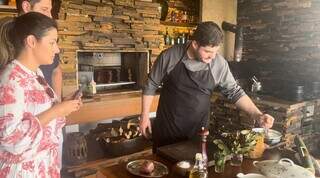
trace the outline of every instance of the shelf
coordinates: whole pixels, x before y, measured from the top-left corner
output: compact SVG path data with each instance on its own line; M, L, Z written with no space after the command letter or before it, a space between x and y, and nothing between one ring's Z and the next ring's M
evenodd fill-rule
M15 13L17 12L17 10L15 6L4 5L0 5L0 13L6 12L10 12Z
M91 101L83 103L83 105L78 111L74 112L67 116L67 125L95 122L102 120L124 117L141 114L142 98L142 93L133 92L135 93L120 94L114 93L116 94L96 98L94 97ZM155 112L157 109L159 99L159 95L155 95L152 103L150 108L150 112Z
M172 8L184 11L197 11L199 10L194 8L194 7L199 5L195 5L201 3L199 2L195 2L195 4L177 4L173 2L168 2L168 7L171 8Z
M197 25L197 23L184 23L170 22L162 21L160 22L162 25L171 26L186 27L196 27Z
M96 84L97 89L99 87L108 87L115 86L130 85L137 83L135 82L117 82L115 83L100 84Z

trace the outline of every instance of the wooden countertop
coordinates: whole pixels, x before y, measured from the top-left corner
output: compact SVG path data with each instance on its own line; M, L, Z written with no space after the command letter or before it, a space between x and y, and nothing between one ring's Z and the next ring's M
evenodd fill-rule
M214 166L210 167L208 171L210 173L209 174L208 178L236 178L237 173L245 173L243 174L252 173L259 173L259 172L252 164L255 160L249 159L244 159L244 161L240 167L236 167L232 166L227 161L224 173L219 174L214 172ZM100 169L101 173L108 178L135 178L138 176L135 176L129 173L126 169L126 163L122 163L122 164ZM169 175L164 176L163 178L183 178L183 176L177 175L173 170L174 164L166 160L165 159L153 154L153 155L149 156L143 159L149 159L161 162L167 166L169 170ZM258 160L269 159L279 159L280 157L280 153L277 148L273 150L270 150L265 152L264 157L256 160Z
M84 98L84 103L80 110L76 112L70 114L67 118L67 125L94 122L101 120L130 116L137 115L141 113L141 96L142 96L141 92L136 92L134 93L122 93L102 96L93 98L94 99L86 100ZM154 99L151 107L150 112L155 112L157 108L159 97L157 94Z

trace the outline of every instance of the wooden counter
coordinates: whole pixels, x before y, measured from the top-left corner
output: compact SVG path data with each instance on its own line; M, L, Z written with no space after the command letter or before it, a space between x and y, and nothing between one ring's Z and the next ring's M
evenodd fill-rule
M256 160L248 159L244 159L244 161L240 167L237 167L231 166L227 161L224 173L219 174L214 172L214 166L209 168L209 174L208 178L236 178L237 173L245 173L243 174L252 173L259 173L259 171L251 164ZM125 164L121 164L114 166L100 169L101 173L108 178L134 178L138 177L129 173L126 169L126 164L124 163ZM173 169L174 164L156 155L152 155L143 159L149 159L158 161L165 164L168 168L169 170L169 175L163 176L163 178L183 178L183 176L178 175L174 172L172 171ZM280 152L276 149L274 149L274 150L266 152L263 159L278 159L280 158Z
M115 94L106 96L105 96L86 101L84 99L84 103L80 110L71 114L67 118L67 125L94 122L101 120L116 118L137 115L141 113L141 92L137 93ZM157 94L154 98L150 111L151 112L155 112L157 108L159 97Z

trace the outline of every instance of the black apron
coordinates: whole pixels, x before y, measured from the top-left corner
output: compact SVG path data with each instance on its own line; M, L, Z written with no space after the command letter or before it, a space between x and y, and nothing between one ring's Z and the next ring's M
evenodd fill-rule
M193 72L188 70L182 61L189 46L188 45L179 61L163 82L163 88L161 89L159 103L156 118L152 124L153 150L155 152L157 147L174 143L188 139L196 135L200 131L201 127L206 127L209 115L210 107L210 99L215 86L215 83L208 63L209 70L205 70Z

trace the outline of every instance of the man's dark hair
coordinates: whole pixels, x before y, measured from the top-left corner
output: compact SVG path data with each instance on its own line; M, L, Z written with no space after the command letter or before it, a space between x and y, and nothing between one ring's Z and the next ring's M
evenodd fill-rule
M41 1L41 0L16 0L16 6L19 14L22 14L23 13L22 4L24 1L26 1L30 3L31 7L32 7L37 3Z
M203 22L198 25L196 29L191 38L191 39L196 41L200 46L213 46L211 47L217 46L223 42L223 35L222 31L219 26L216 23L209 21L207 22Z

